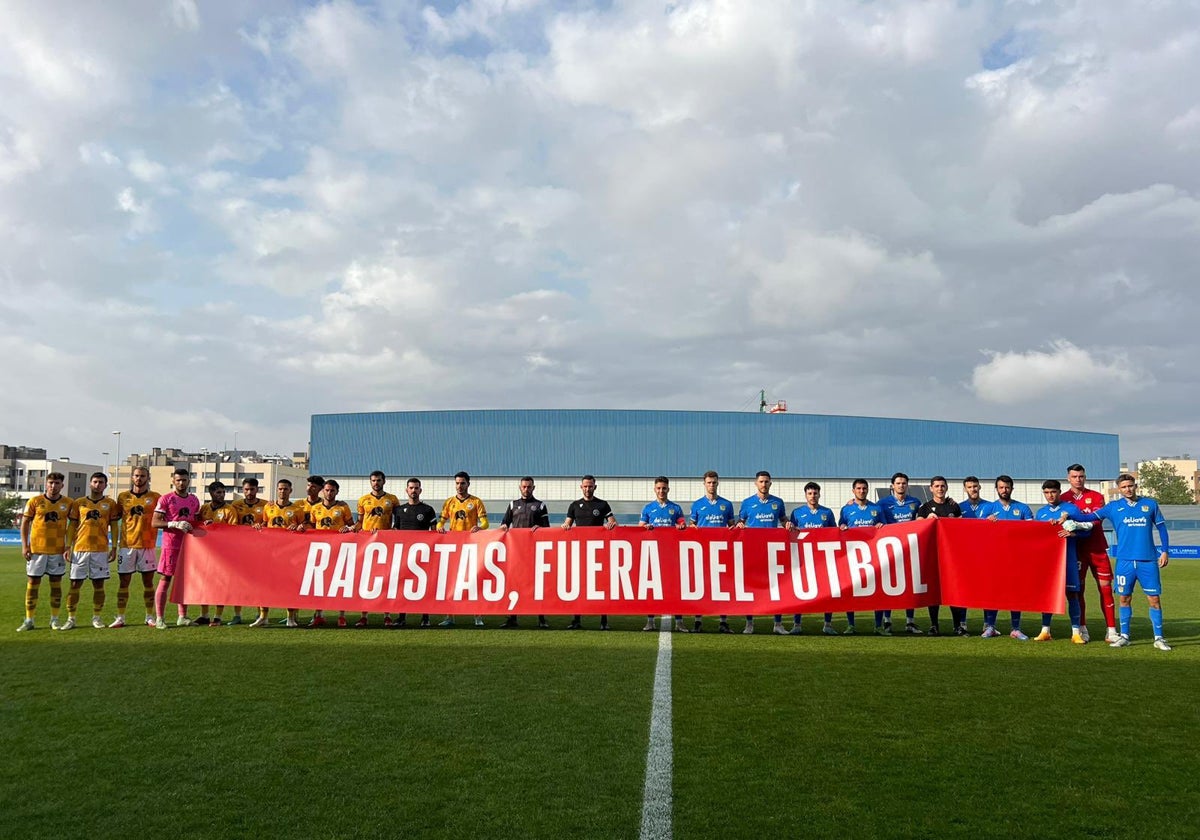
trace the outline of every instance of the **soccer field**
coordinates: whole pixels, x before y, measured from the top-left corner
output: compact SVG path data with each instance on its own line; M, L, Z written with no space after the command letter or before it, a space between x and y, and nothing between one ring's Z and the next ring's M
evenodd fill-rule
M48 585L43 584L37 631L19 634L25 577L18 551L0 548L0 646L4 756L0 787L0 837L238 837L243 836L636 837L639 833L659 634L639 632L645 617L617 619L614 633L495 629L413 630L251 630L241 627L92 630L89 585L80 605L81 627L69 633L48 631ZM1166 570L1164 603L1171 654L1151 649L1144 597L1136 595L1133 648L1074 647L1061 620L1049 645L977 638L823 637L818 616L809 616L802 637L770 637L768 618L755 636L672 635L673 793L671 826L675 837L1197 837L1200 805L1194 786L1200 646L1200 563L1176 562ZM1089 599L1093 638L1102 635L1093 589ZM140 582L134 581L130 617L141 618ZM104 616L111 621L116 593L113 579Z

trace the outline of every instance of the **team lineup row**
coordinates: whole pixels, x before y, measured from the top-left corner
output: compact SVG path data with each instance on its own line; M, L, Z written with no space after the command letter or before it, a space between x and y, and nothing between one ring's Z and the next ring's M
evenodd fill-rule
M227 486L216 480L207 487L210 500L202 505L190 491L190 474L184 469L175 470L172 492L162 495L149 490L149 470L134 468L129 489L107 498L107 477L101 472L92 475L87 496L72 500L62 495L63 475L48 474L45 493L30 500L21 521L22 548L27 568L26 617L18 631L33 630L42 577L50 577L52 629L74 629L83 581L93 581L93 628L123 627L133 573L141 574L147 624L166 630L164 613L183 538L197 524L220 523L253 527L348 532L385 530L480 531L490 526L484 501L469 493L470 477L465 471L455 475L455 494L444 502L440 514L421 499L421 480L408 478L405 502L385 490L386 476L379 470L369 476L371 491L359 498L356 511L338 497L338 482L310 475L305 499L293 501L291 481L279 480L273 501L260 498L257 479L243 481L241 499L226 500ZM962 518L986 520L1040 520L1060 523L1067 542L1067 596L1073 643L1088 642L1081 579L1091 570L1099 592L1109 645L1128 646L1134 582L1147 594L1156 649L1171 650L1162 633L1159 569L1167 565L1167 531L1155 500L1138 497L1135 478L1124 474L1117 480L1122 499L1106 504L1102 494L1086 488L1086 470L1077 463L1066 470L1070 489L1063 491L1057 478L1042 483L1046 504L1036 513L1011 497L1014 481L1004 474L995 480L996 501L981 498L982 483L972 475L963 480L964 501L951 499L947 479L936 475L930 482L931 501L922 502L908 495L909 476L898 472L891 479L892 494L876 503L868 500L869 484L864 478L853 481L853 497L838 514L820 504L821 487L813 481L804 486L805 500L788 514L784 501L770 493L773 478L764 470L755 476L756 493L743 500L737 510L717 493L720 478L714 470L704 474L705 495L691 504L689 514L669 498L669 479L654 479L654 500L642 508L640 527L784 528L789 529L878 527L923 518ZM616 527L616 519L608 503L596 496L596 478L585 474L580 483L581 497L570 504L561 527ZM518 481L519 496L508 505L499 529L550 527L548 507L534 496L535 480L527 476ZM1103 531L1091 525L1107 518L1115 529L1120 629L1112 595L1113 572ZM105 604L105 585L112 562L118 562L117 618L108 625L100 616ZM179 604L177 625L225 623L221 605L210 619L208 605L194 621ZM968 636L966 609L951 606L954 634ZM68 619L60 622L61 582L69 564ZM891 636L891 611L875 612L875 633ZM776 614L773 633L798 636L802 617L795 615L790 631ZM997 610L985 610L982 637L996 637ZM930 606L929 635L940 635L940 607ZM1024 641L1020 613L1012 612L1010 637ZM905 633L922 636L912 610L906 610ZM251 628L269 624L269 607L260 607ZM1039 641L1050 640L1050 616L1044 613ZM838 636L831 614L825 614L822 633ZM384 613L384 627L405 627L406 621ZM298 610L288 609L284 625L299 627ZM854 613L847 613L846 635L856 634ZM308 626L325 626L325 616L317 610ZM720 616L718 632L731 633L726 616ZM580 629L582 617L576 614L566 628ZM159 530L163 541L162 557L154 554ZM687 632L682 616L675 616L675 630ZM1156 556L1151 529L1159 532L1160 550ZM747 616L744 634L754 631L753 617ZM228 624L242 624L240 606ZM517 616L509 616L502 626L517 627ZM354 626L369 626L364 612ZM645 630L655 630L653 616L648 616ZM538 627L549 627L545 616L538 616ZM346 615L340 612L336 623L347 626ZM607 616L601 616L601 629L608 629ZM703 630L698 615L692 630ZM454 626L452 616L438 626ZM429 627L427 614L419 626Z

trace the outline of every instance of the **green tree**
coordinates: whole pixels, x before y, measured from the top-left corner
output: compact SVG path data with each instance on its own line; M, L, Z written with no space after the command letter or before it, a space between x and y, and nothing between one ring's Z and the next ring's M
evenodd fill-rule
M22 501L19 496L6 494L0 494L0 529L6 529L14 527L15 521L23 506Z
M1150 461L1139 464L1138 483L1140 491L1156 499L1160 504L1169 505L1195 504L1195 499L1186 479L1178 474L1174 464Z

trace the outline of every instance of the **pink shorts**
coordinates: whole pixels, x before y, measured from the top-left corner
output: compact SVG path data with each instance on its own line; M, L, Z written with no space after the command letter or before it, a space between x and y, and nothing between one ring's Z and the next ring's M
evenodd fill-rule
M170 577L176 573L177 564L181 551L177 549L173 551L165 547L158 561L158 571L161 575Z

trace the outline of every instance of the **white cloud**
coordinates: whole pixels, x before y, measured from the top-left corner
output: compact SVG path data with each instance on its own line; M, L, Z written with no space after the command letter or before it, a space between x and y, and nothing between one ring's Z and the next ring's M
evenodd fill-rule
M1111 354L1105 359L1067 341L1060 340L1051 344L1049 349L1002 353L990 352L990 361L975 367L972 373L972 389L982 399L988 402L1005 405L1028 403L1047 398L1063 398L1067 396L1101 392L1110 400L1119 400L1130 392L1153 385L1153 378L1141 371L1123 354Z

